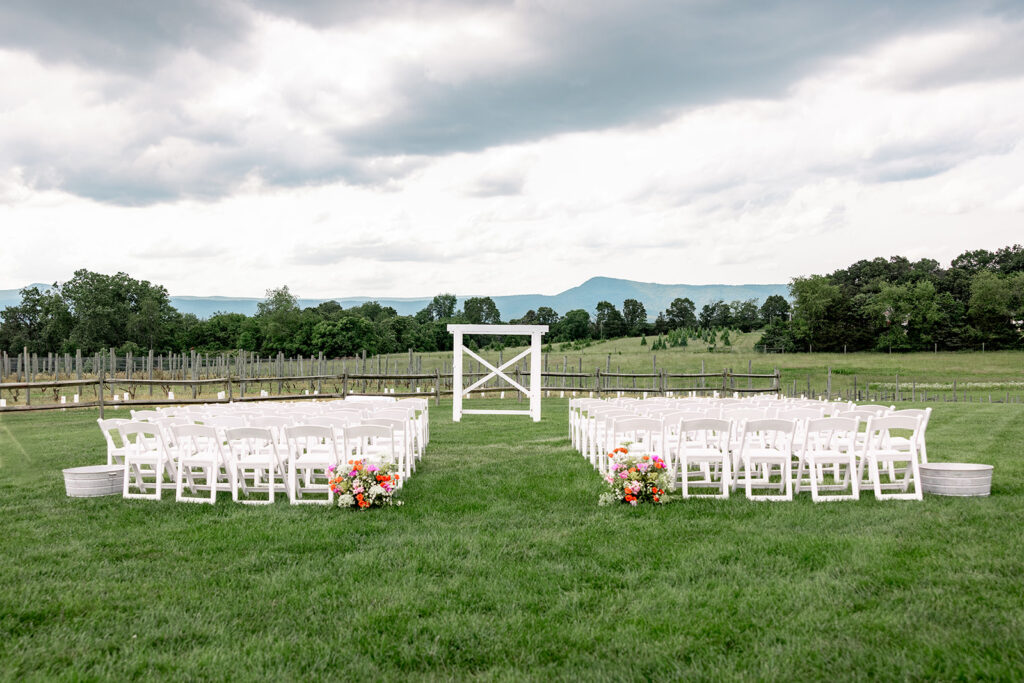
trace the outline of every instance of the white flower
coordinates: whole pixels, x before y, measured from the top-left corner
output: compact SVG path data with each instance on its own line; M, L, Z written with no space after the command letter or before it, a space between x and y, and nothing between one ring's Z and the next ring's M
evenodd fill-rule
M379 485L374 485L370 487L368 494L371 500L375 500L379 496L384 495L386 492L384 488Z
M352 495L348 494L338 495L338 507L351 507L355 505L356 501Z

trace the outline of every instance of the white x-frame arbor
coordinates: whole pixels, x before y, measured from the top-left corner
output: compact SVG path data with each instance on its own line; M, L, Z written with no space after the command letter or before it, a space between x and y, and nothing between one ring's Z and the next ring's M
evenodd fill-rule
M460 422L463 414L504 414L529 416L537 423L541 418L541 336L549 330L548 325L493 325L449 324L446 329L454 335L453 355L453 422ZM472 390L481 386L491 378L498 376L529 397L529 410L463 410L462 401ZM521 335L530 336L531 343L529 348L513 358L496 367L462 344L464 334L501 335ZM489 374L463 389L463 352L469 355L491 371ZM530 377L529 388L524 387L503 371L528 355L530 356Z

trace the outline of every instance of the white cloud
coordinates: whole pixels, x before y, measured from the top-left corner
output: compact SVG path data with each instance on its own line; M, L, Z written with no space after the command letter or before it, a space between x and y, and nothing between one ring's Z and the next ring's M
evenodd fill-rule
M858 259L897 254L946 260L969 248L995 248L1017 241L1024 200L1024 126L1017 103L1024 100L1024 77L976 68L941 87L923 86L955 56L979 61L990 41L1005 44L1022 26L982 20L950 32L901 37L869 51L830 61L774 98L749 97L675 108L658 119L444 154L352 156L347 133L413 105L402 89L410 69L443 86L502 76L502 69L549 57L518 17L502 10L479 10L410 23L404 19L318 28L270 15L256 17L247 38L215 56L186 49L161 63L148 84L75 66L47 64L22 52L0 51L0 70L17 76L0 81L0 233L9 247L0 251L0 289L68 278L76 268L124 272L166 285L173 294L261 295L267 288L287 284L300 296L421 296L443 291L486 294L555 293L596 274L662 282L783 282L795 275L834 270ZM149 198L143 206L122 206L74 195L82 187L103 198Z

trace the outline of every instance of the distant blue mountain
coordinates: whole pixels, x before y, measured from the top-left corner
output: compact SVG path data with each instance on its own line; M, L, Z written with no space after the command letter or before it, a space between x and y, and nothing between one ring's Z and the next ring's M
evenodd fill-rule
M736 300L757 299L760 303L769 296L778 294L788 298L788 287L783 284L713 285L659 284L604 277L594 277L580 285L554 295L525 294L521 295L492 296L504 320L519 318L529 310L547 306L562 314L574 309L583 309L593 314L599 301L608 301L620 308L625 299L632 298L641 302L652 320L676 298L690 298L699 312L703 305L719 300L730 302ZM218 312L235 312L250 315L255 313L261 298L206 296L171 296L171 302L181 312L194 314L201 318L207 318ZM432 301L432 296L421 298L395 298L347 297L334 299L345 309L373 300L393 308L401 315L413 315ZM0 308L20 303L20 290L0 290ZM299 306L310 307L331 299L299 299ZM460 307L469 295L458 297ZM44 289L49 285L36 285Z

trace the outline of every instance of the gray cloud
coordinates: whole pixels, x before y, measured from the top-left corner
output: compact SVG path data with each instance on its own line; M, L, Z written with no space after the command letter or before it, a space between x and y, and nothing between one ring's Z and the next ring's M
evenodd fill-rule
M143 205L185 197L213 200L231 193L252 174L275 186L299 186L338 182L386 186L436 155L533 140L559 133L655 123L690 107L738 98L781 96L791 84L827 62L905 32L921 31L981 17L1016 20L1022 16L1021 3L1010 0L905 2L826 0L760 2L632 1L551 5L492 2L515 12L545 51L545 59L455 84L436 81L422 69L410 66L398 79L405 107L371 124L328 132L313 142L283 131L255 143L244 134L244 121L196 121L185 114L173 88L163 94L158 82L135 112L144 123L107 160L27 144L8 154L37 187L58 187L78 195L116 204ZM144 87L160 66L186 49L212 56L226 55L248 35L256 11L287 17L311 26L358 25L397 15L406 18L481 6L477 1L341 3L332 0L221 2L193 0L156 5L98 0L9 0L0 7L0 45L30 51L46 61L68 62L110 75L110 97L124 97ZM919 73L906 87L934 87L946 83L1024 73L1020 36L1010 32L998 46L977 51L948 71ZM173 175L136 166L139 155L171 136L187 140L207 153ZM484 176L465 193L478 197L514 195L522 191L522 177ZM878 171L879 180L924 173L943 167L933 160L916 167Z
M60 61L87 65L114 72L143 73L153 69L170 56L181 50L194 49L204 53L215 52L239 39L248 29L248 14L237 3L197 0L178 0L166 3L122 2L115 0L6 0L0 7L0 44L27 50L48 61Z
M820 67L824 61L865 48L903 32L925 30L983 14L1019 16L1022 8L1016 3L923 2L895 4L878 0L855 3L836 1L759 3L627 2L610 4L613 9L584 15L558 14L536 7L526 13L528 22L542 44L558 49L550 61L499 76L455 85L433 82L419 71L405 73L402 92L417 105L382 121L342 134L347 144L361 153L404 153L433 154L479 149L492 145L536 139L553 134L659 120L686 107L745 97L773 97L783 94L790 84ZM1024 73L1024 63L1016 63L1016 73Z

